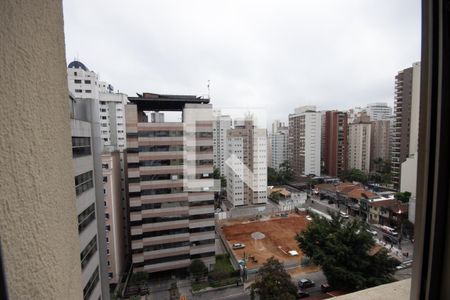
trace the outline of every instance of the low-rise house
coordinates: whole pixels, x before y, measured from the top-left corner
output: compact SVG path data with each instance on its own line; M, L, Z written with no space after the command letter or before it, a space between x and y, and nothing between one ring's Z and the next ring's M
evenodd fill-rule
M285 186L280 187L273 187L269 189L268 193L271 200L277 204L280 211L290 211L296 208L303 207L306 202L307 197L307 193L303 191L300 191L291 187Z

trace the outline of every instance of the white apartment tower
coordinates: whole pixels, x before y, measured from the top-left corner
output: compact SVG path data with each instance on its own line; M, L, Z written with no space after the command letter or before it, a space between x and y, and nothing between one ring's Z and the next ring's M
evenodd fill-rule
M315 106L305 106L295 109L295 113L289 115L288 146L288 159L296 177L304 176L312 174L320 177L321 171L321 145L322 129L321 112L317 112Z
M223 177L225 174L225 168L224 164L226 155L227 137L227 132L232 126L232 118L228 115L221 115L220 111L213 111L213 149L214 153L213 158L214 167L218 169Z
M271 158L270 156L271 164L270 162L271 167L277 170L279 169L280 164L288 160L288 127L278 127L276 131L270 135L269 134L270 140L270 150Z
M101 146L98 142L98 127L95 126L95 120L90 119L89 112L94 109L91 101L76 101L71 95L70 100L73 167L75 184L76 200L76 205L78 216L78 229L80 240L80 257L81 263L83 295L84 299L109 299L108 288L105 265L101 263L107 254L102 252L105 248L105 229L103 220L104 210L102 198L101 177L101 171L96 166L100 159L98 150Z
M127 102L127 95L120 93L114 93L111 85L105 82L99 80L99 76L94 71L90 71L82 62L75 60L68 65L68 82L69 90L75 98L88 99L99 102L100 128L101 139L106 149L113 149L124 150L126 146L125 117L124 106Z
M388 104L386 103L371 103L370 105L369 103L365 109L365 111L370 118L371 121L376 121L385 120L391 116L393 111L392 107L388 106Z
M267 137L265 129L255 128L253 121L249 116L245 121L241 122L232 129L228 129L227 148L227 157L225 163L225 169L227 181L227 198L233 207L247 205L267 203Z
M371 127L370 118L364 113L360 113L356 118L353 123L349 124L348 149L348 167L351 169L355 168L365 172L369 172L370 168L371 156L370 158L371 150Z

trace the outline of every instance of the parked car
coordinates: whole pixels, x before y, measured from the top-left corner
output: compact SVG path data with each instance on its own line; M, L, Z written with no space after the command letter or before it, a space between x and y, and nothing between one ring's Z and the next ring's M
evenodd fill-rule
M327 283L323 283L325 284L321 284L321 290L324 294L325 293L332 291L334 289Z
M241 249L245 248L245 244L241 243L234 243L232 246L233 249Z
M399 243L397 242L399 241L395 238L389 235L383 235L383 239L387 242L393 244Z
M312 221L313 220L311 216L307 215L306 218L308 221Z
M299 290L297 294L297 299L300 299L309 297L311 295L307 292L302 290Z
M414 261L410 260L408 260L403 262L397 266L396 267L397 270L400 270L412 267L412 262Z
M395 231L396 230L392 228L387 226L382 226L381 228L383 232L394 236L396 236L399 234Z
M315 286L314 280L313 282L312 280L305 278L303 278L299 280L298 285L301 289L303 289Z
M373 235L373 236L377 236L378 234L379 233L375 230L367 229L367 232Z
M340 216L345 219L348 219L349 217L349 215L347 213L340 211Z

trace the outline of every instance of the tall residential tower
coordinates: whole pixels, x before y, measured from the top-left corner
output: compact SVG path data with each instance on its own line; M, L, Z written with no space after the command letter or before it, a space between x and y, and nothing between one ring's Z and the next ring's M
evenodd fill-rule
M288 153L288 159L296 177L313 174L320 177L321 171L320 163L321 161L321 130L322 126L321 117L321 112L317 112L315 106L306 106L295 109L295 113L289 115L289 130Z
M212 108L207 99L194 96L176 95L162 95L151 93L144 94L128 98L131 103L126 106L127 134L127 156L132 258L135 272L185 271L193 259L201 259L210 268L215 262L215 236L213 178L213 129ZM145 112L165 111L180 112L182 122L150 122Z

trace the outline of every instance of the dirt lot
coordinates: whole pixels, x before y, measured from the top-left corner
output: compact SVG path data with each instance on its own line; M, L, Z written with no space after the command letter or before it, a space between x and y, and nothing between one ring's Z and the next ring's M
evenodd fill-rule
M235 243L243 243L247 246L243 249L233 250L233 253L237 260L243 259L245 253L246 257L254 256L257 262L254 262L253 259L248 259L247 264L248 268L253 268L261 266L266 260L272 256L285 263L300 264L303 255L294 238L296 234L306 227L307 221L304 215L292 214L284 218L274 218L264 221L237 221L226 222L222 224L225 237L231 247ZM250 235L255 232L260 232L264 234L265 238L255 241ZM296 250L300 256L292 256L282 251Z

